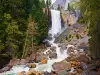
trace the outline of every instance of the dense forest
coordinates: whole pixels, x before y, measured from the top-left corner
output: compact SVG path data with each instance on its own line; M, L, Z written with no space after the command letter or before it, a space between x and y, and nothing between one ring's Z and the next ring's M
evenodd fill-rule
M45 3L45 0L0 0L0 73L8 71L14 66L18 65L20 67L19 68L15 68L16 70L20 68L25 69L28 68L29 73L28 75L38 75L38 73L33 73L30 69L34 68L38 71L35 72L41 71L41 75L42 75L42 70L44 74L46 70L46 74L43 75L47 75L47 73L51 75L59 75L57 74L64 75L73 75L71 74L78 75L95 75L100 74L100 28L100 0L81 0L77 2L76 0L68 0L70 1L66 3L67 0L62 0L61 4L65 4L65 6L69 8L65 9L62 8L64 8L58 1L60 0L55 0L55 2L53 3L54 0L47 0ZM60 40L59 37L65 41L58 42L60 43L54 41L57 39ZM51 29L52 30L50 34L50 36L48 36L48 30ZM63 32L62 24L66 25L64 30ZM52 20L52 25L49 29L49 25L51 25L51 19L53 19L54 17L54 20ZM65 18L65 24L60 22L64 20ZM58 33L53 36L52 37L53 32ZM57 4L58 3L57 8L56 10L55 6L53 6ZM51 69L51 74L47 71ZM57 27L60 30L56 31ZM46 38L45 43L43 43L43 42ZM71 20L74 23L70 23ZM64 31L65 33L63 37L63 35ZM56 36L55 35L59 34L60 35ZM22 73L24 73L24 69L23 71ZM19 74L19 75L23 75L22 74ZM91 74L88 73L91 72ZM27 74L23 74L24 75L26 75ZM49 11L52 10L54 11ZM54 24L54 29L53 27ZM49 46L46 45L48 44ZM45 65L40 65L43 64ZM92 67L93 69L90 68Z
M29 52L36 50L39 50L32 47L35 46L33 45L40 46L42 43L43 39L47 36L48 30L48 22L47 15L45 13L44 14L42 9L44 6L44 0L40 2L39 0L0 0L0 59L3 61L9 57L13 58L14 57L19 58L24 57L28 55ZM28 53L27 52L28 50Z
M80 0L80 4L81 10L83 15L82 16L81 22L85 23L85 24L89 25L89 33L88 33L91 38L90 38L89 42L90 48L89 46L93 59L100 59L100 28L99 30L100 26L100 0L94 0L96 1L92 0Z

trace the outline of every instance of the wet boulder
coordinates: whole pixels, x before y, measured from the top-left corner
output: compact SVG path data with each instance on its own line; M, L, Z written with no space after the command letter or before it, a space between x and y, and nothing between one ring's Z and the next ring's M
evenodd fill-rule
M87 54L82 54L80 55L76 58L78 61L88 63L89 62L89 58L85 55Z
M45 38L51 41L53 38L51 36L47 36L49 37Z
M40 62L43 58L41 54L37 53L35 57L35 61L36 63Z
M8 65L12 66L20 64L20 60L15 58L14 58L12 59L11 59Z
M27 57L27 60L32 62L33 61L36 59L36 53L32 53L28 59Z
M49 49L53 51L56 50L56 47L54 46Z
M26 75L26 72L24 71L20 72L16 75Z
M47 47L51 47L51 45L47 40L45 43L46 48Z
M48 55L50 59L55 58L56 60L57 56L57 53L53 51L49 51L48 54Z
M20 62L21 65L24 65L28 62L24 59L21 59Z
M66 61L61 61L63 62L58 62L53 64L53 69L56 71L61 72L59 71L70 70L71 68L71 63L70 63Z
M36 64L32 63L31 63L27 66L31 68L36 68Z
M47 64L48 60L46 59L42 59L40 62L43 64Z

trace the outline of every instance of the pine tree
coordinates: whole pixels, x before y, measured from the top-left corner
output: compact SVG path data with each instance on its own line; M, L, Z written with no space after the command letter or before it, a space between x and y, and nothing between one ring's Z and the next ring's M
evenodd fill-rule
M83 16L82 16L84 21L82 21L88 24L89 24L89 36L91 36L90 40L89 38L90 49L92 56L94 59L100 59L100 0L94 0L96 1L92 0L80 0L81 11L82 11Z

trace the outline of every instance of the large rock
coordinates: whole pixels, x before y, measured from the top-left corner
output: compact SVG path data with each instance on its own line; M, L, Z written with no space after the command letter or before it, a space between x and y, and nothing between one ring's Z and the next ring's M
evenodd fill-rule
M50 50L55 51L56 49L56 47L54 46L50 48Z
M20 62L21 65L24 65L28 62L24 59L21 59Z
M47 64L48 59L47 61L47 59L42 59L40 62L43 64Z
M32 62L33 61L36 59L36 53L32 53L28 59L27 57L27 60Z
M39 72L32 69L30 69L27 74L28 75L40 75L40 73Z
M44 57L44 55L43 54L38 52L37 54L36 52L35 62L37 63L41 61Z
M20 64L20 60L15 58L11 59L8 65L13 66L19 64Z
M100 75L95 71L83 71L82 75Z
M36 68L36 64L32 63L28 65L30 68Z
M16 75L26 75L26 72L24 71L20 72Z
M49 58L52 58L50 59L55 58L56 60L57 56L57 53L55 52L49 52L48 56L49 54Z
M51 45L48 40L45 40L43 41L46 47L51 47Z
M67 62L63 61L62 62L58 62L54 64L53 65L53 69L56 71L61 72L59 71L70 70L71 68L71 64Z
M31 63L31 59L32 61L31 57L32 59L31 55L30 57L26 57L26 59L25 59L27 63Z
M31 62L36 62L37 63L41 61L43 59L44 55L38 52L36 53L32 53L30 56L30 57Z
M8 65L12 66L17 65L25 65L27 63L26 59L20 59L22 60L14 58L12 59L11 59Z
M89 62L89 58L85 55L87 54L82 54L80 55L76 58L78 61L88 63Z

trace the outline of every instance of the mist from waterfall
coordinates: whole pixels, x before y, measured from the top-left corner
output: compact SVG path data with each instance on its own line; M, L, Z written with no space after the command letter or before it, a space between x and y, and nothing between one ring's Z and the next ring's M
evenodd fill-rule
M51 9L51 13L52 21L52 26L49 32L51 35L52 33L52 36L59 34L61 31L61 20L60 11Z

